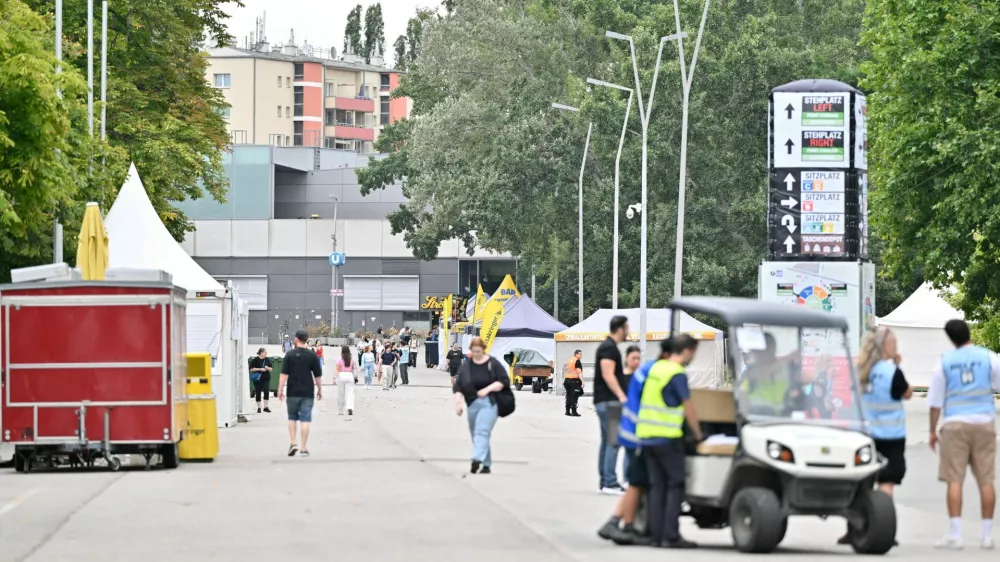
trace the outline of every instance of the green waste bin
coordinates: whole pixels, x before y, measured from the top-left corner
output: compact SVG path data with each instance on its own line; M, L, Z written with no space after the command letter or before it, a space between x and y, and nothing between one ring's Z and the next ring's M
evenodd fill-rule
M272 368L269 389L272 394L277 394L278 388L280 381L280 374L283 361L283 357L268 357ZM249 371L251 362L257 356L250 356L248 359L248 378L250 381L250 385L251 393L253 390L253 382Z

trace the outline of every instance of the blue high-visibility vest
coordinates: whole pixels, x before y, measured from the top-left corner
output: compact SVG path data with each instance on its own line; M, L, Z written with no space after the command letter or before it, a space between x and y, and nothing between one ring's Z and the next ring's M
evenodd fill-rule
M900 439L906 437L906 423L904 406L901 400L894 400L891 395L892 384L897 367L894 362L887 360L882 360L874 365L869 375L869 381L862 397L863 410L873 438L878 439Z
M995 415L989 350L978 346L968 346L944 353L942 357L942 367L945 375L946 387L944 410L944 417L972 415Z

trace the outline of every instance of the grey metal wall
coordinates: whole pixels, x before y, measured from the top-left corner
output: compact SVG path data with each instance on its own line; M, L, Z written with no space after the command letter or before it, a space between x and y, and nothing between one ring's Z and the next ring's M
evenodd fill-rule
M331 268L326 258L195 258L201 267L214 276L264 275L268 276L268 311L250 311L249 324L249 335L252 344L277 342L283 333L292 333L306 325L329 321L332 313L330 295L332 284ZM441 259L425 262L414 259L359 258L348 260L342 271L342 275L419 275L421 303L428 296L441 296L458 291L458 259ZM373 329L379 325L400 327L404 325L404 313L395 311L340 311L340 325L350 331L361 330L363 320L365 327Z
M382 220L406 201L400 186L394 185L372 193L367 196L362 196L354 168L334 169L304 172L285 170L275 172L274 218L279 219L309 218L314 213L325 219L332 219L334 215L334 203L330 196L336 197L339 201L338 218Z

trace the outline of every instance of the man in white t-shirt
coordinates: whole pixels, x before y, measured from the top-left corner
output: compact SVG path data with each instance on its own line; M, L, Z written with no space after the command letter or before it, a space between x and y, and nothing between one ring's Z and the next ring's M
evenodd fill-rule
M961 524L963 481L970 466L980 490L983 526L981 547L990 550L995 546L991 536L995 502L995 467L996 443L994 390L1000 389L1000 356L989 350L972 344L969 326L963 320L951 320L945 324L945 331L956 349L943 354L935 369L928 391L927 400L930 407L930 448L935 451L940 440L939 480L947 483L947 505L950 522L949 533L936 544L937 548L957 550L963 548ZM940 419L940 438L937 432Z

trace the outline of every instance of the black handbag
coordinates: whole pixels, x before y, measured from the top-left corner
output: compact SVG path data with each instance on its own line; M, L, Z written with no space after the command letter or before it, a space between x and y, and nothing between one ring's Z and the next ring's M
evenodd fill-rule
M509 384L505 384L502 389L492 394L494 397L494 403L496 404L499 417L507 417L515 411L516 407L515 397ZM493 373L493 359L491 358L488 369Z

